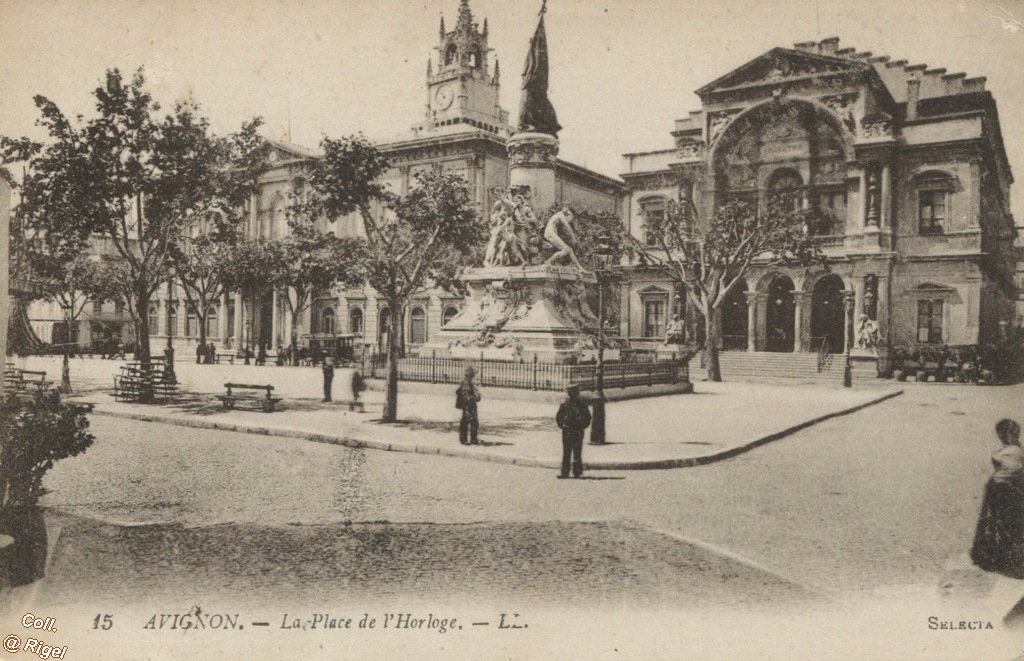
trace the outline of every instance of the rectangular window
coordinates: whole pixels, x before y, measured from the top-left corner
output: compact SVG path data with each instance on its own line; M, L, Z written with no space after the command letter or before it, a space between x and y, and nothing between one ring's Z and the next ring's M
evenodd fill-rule
M644 317L643 324L643 337L648 338L658 338L663 336L665 332L665 317L667 304L665 299L650 299L643 302Z
M664 219L665 209L662 204L644 206L644 216L645 220L644 229L644 242L646 246L655 247L659 245L659 240L657 234L650 232L648 229L649 224L660 224Z
M816 229L816 233L822 235L839 234L844 231L846 212L846 192L839 190L820 192L817 197L817 208L820 213L819 225Z
M942 233L946 214L946 190L921 190L919 194L919 231L923 234L929 234Z
M943 340L943 300L938 299L934 300L918 300L917 305L918 310L917 329L917 340L921 343L940 344Z
M92 316L97 317L101 316L103 304L102 301L97 300L93 302L92 307Z

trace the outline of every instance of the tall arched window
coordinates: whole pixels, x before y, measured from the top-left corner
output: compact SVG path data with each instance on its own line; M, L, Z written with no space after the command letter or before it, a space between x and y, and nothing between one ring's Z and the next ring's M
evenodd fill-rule
M322 310L321 317L320 332L326 334L334 334L335 330L335 313L333 308L327 307Z
M471 68L478 68L481 63L481 58L480 53L478 48L474 47L469 53L468 58L468 63Z
M206 320L206 337L216 337L219 335L218 330L218 323L217 306L210 306L207 311Z
M792 205L793 212L799 210L801 203L801 190L803 182L799 174L794 170L787 168L781 168L772 174L768 182L768 204L785 203Z
M454 63L456 59L457 55L457 46L453 43L446 48L445 53L445 60L444 58L445 65L450 65Z
M426 317L425 311L422 307L418 306L412 309L410 316L410 344L421 344L425 343L427 338Z
M157 334L158 330L159 318L158 307L155 305L150 305L148 312L148 320L149 332L152 334Z
M442 315L442 326L446 326L454 317L458 315L459 311L457 307L453 305L449 305L444 308Z
M361 308L357 307L352 307L349 312L349 333L356 335L363 335L363 312Z
M192 307L187 305L187 310L185 332L185 337L191 337L198 334L198 330L197 315L195 311Z
M177 304L173 302L168 302L167 321L167 336L174 336L177 331Z

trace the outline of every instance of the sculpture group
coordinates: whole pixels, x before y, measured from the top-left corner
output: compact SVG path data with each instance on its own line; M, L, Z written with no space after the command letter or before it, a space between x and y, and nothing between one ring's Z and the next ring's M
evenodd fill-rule
M491 228L484 259L484 266L521 266L541 263L540 257L541 237L538 220L528 201L522 194L506 191L494 202L490 218ZM545 224L542 235L544 241L556 251L542 263L546 265L558 265L567 264L583 271L576 253L578 241L575 228L575 214L566 206L551 215Z

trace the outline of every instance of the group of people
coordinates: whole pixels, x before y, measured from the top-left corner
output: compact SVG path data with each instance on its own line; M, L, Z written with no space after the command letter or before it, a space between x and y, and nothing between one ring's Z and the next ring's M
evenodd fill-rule
M588 405L580 396L580 386L571 383L566 389L566 398L560 405L556 415L556 424L561 429L563 454L558 479L568 478L571 470L573 477L579 478L583 475L582 449L584 433L591 422L591 415ZM456 391L456 408L462 411L459 426L459 442L464 445L480 445L479 432L478 404L481 399L480 389L475 382L475 370L471 367L466 367L462 381Z
M196 364L212 364L217 362L216 357L216 349L214 344L212 342L204 344L202 343L196 345Z

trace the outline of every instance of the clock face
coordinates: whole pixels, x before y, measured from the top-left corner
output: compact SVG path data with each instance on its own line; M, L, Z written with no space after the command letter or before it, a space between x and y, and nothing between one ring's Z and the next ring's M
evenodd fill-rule
M454 89L450 86L443 86L436 92L436 100L438 109L443 110L447 109L452 103L454 99Z

